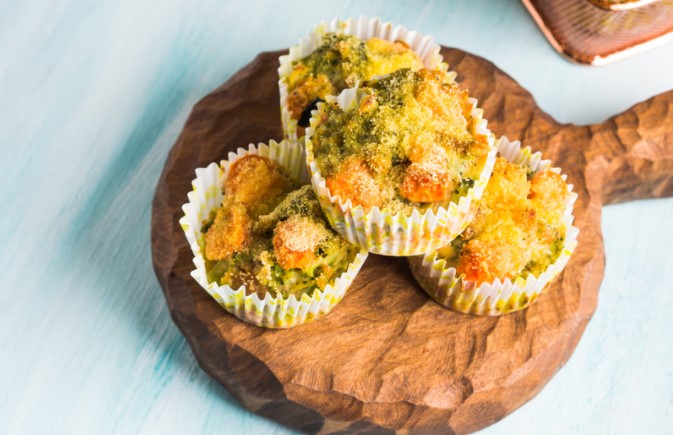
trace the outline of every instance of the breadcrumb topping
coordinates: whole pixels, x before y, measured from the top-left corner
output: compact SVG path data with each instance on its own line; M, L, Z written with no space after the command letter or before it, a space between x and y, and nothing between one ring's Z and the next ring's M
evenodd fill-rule
M252 214L253 218L272 209L277 204L277 200L292 187L292 182L282 171L276 162L261 156L251 154L237 160L231 166L223 189L229 200L244 205Z
M331 229L322 215L321 209L310 185L299 186L284 174L280 166L268 158L255 155L248 155L238 160L231 166L224 184L225 197L222 205L216 212L212 221L204 223L206 269L210 280L236 288L245 285L248 292L256 292L262 297L268 292L283 295L309 293L318 288L323 288L346 270L357 254L357 249L349 244Z
M298 268L302 268L316 260L315 252L321 242L331 236L324 224L315 221L305 216L293 215L285 221L277 225L274 232L273 244L279 264L285 269Z
M341 197L342 200L351 199L353 206L362 206L368 208L379 204L381 200L387 196L391 196L392 191L385 192L385 188L378 183L373 173L362 159L360 160L355 157L350 157L342 166L340 172L334 176L326 178L326 185L334 195Z
M212 225L206 234L206 258L212 260L227 258L237 252L244 250L249 244L251 240L251 223L245 207L237 203L232 203L227 206L218 209Z
M307 217L295 215L277 226L275 230L275 236L282 241L282 245L287 249L294 252L314 251L322 240L326 239L330 234L324 225L316 222Z
M354 86L356 82L370 79L375 76L387 74L402 68L410 68L416 70L423 68L423 63L419 56L402 41L389 42L375 37L364 41L352 35L328 33L324 36L322 45L307 56L294 62L292 71L287 79L288 89L288 105L293 119L303 120L302 114L317 100L324 100L327 95L333 95L348 87ZM309 124L304 122L304 127Z
M448 82L445 74L438 71L401 69L388 75L364 83L360 89L362 95L355 109L344 111L335 103L326 104L324 120L318 125L312 139L316 161L332 193L363 207L367 211L375 206L390 210L394 200L397 210L402 203L408 213L414 208L422 209L458 200L480 175L489 151L488 137L476 133L467 92L459 89L456 84Z
M562 219L568 194L566 182L559 175L549 170L531 174L526 166L513 164L498 156L490 181L484 192L480 206L474 219L465 231L448 246L438 251L439 257L444 259L469 281L474 281L480 284L498 279L524 277L531 273L537 277L558 258L564 239L564 228Z

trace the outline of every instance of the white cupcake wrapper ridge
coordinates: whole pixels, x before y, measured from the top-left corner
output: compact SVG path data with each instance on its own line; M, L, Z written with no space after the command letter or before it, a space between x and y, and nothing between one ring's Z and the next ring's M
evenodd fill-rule
M189 202L182 206L184 215L179 222L194 254L193 262L196 268L191 272L191 276L227 311L244 321L259 326L271 328L287 328L304 323L328 313L344 296L349 286L366 260L368 254L364 251L359 252L346 271L331 284L322 290L315 290L311 296L304 294L298 299L293 295L287 298L278 295L274 297L268 292L263 299L255 293L247 295L245 285L235 290L229 286L207 281L205 259L202 250L204 236L201 231L202 225L209 217L213 210L221 206L224 196L221 188L232 164L237 160L249 154L254 154L270 158L280 164L287 172L290 177L304 183L308 182L303 147L298 143L283 141L279 143L270 140L269 144L249 145L248 149L239 148L236 153L229 153L228 159L196 170L196 179L192 181L193 191L188 194Z
M313 111L309 126L306 131L305 142L307 163L313 186L325 214L335 230L350 242L376 254L394 256L410 256L423 254L443 247L460 234L467 226L474 216L476 204L480 199L490 177L495 161L496 150L494 138L487 126L487 121L482 118L483 111L477 108L477 101L471 97L469 100L473 107L471 115L475 121L475 133L487 136L490 150L480 175L465 195L461 197L458 203L451 202L447 208L441 206L435 211L428 209L422 214L415 209L410 216L402 212L396 214L374 207L366 214L361 206L353 207L349 199L343 201L340 197L332 195L319 169L313 153L313 144L311 139L320 120L320 115L324 110L326 104L318 103L318 109ZM328 103L336 102L343 110L352 110L358 102L358 86L342 91L339 96L327 96Z
M426 68L433 70L447 71L448 67L440 54L440 46L430 37L415 31L411 31L400 25L394 26L389 22L383 22L378 18L370 18L363 16L356 19L352 18L344 20L334 19L329 22L322 22L298 42L296 46L290 47L289 54L279 57L280 66L278 70L281 113L281 118L285 137L291 140L297 140L297 121L293 119L287 105L288 91L286 79L292 71L294 62L307 56L320 46L326 33L336 33L353 35L363 40L367 40L375 37L392 42L397 41L404 41L422 60ZM456 73L450 73L449 77L452 81Z
M567 184L569 194L562 220L565 227L565 236L563 248L557 260L546 269L540 276L536 277L531 274L526 278L517 277L514 281L506 279L478 285L474 282L463 280L460 276L456 276L456 268L446 266L446 260L437 258L437 252L431 252L408 259L411 271L423 289L435 300L446 307L459 312L481 315L496 316L524 309L534 302L545 289L564 268L577 245L578 229L572 225L573 219L573 207L578 195L572 191L573 185ZM542 160L540 152L532 153L530 147L522 148L519 141L509 141L505 136L498 141L498 151L502 157L515 164L525 164L535 172L540 172L551 167L550 160ZM560 168L551 168L553 172L560 174ZM567 179L567 175L562 175L563 180Z

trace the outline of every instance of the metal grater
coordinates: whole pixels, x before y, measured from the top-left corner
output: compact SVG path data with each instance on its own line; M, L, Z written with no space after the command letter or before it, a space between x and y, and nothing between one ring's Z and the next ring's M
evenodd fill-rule
M602 65L628 57L667 42L673 40L673 0L521 0L553 47L560 53L575 62L593 65Z

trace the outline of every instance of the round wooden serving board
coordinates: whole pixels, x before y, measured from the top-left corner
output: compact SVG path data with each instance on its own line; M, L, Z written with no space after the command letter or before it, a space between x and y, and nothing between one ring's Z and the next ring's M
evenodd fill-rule
M278 52L264 53L196 105L171 152L155 192L152 221L152 248L154 267L174 321L185 335L201 367L251 411L303 431L326 433L356 432L467 433L497 422L537 394L571 355L595 309L605 264L600 222L602 204L673 194L673 91L653 98L596 126L561 125L540 110L529 93L489 61L456 49L443 48L441 52L462 85L478 100L493 133L522 141L564 170L579 196L575 209L575 225L580 229L579 244L564 272L529 309L500 317L476 317L449 311L431 300L414 281L404 259L371 255L342 302L330 314L311 323L286 330L267 330L246 324L223 310L191 277L192 253L178 222L196 169L224 158L237 147L282 138L277 83Z

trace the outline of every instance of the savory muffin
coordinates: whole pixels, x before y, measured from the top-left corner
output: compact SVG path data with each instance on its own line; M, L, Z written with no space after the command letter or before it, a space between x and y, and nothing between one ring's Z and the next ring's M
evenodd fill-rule
M357 82L369 79L375 76L387 74L402 68L409 68L417 70L423 67L423 63L419 56L403 41L389 41L374 37L365 41L354 35L330 32L323 35L322 44L307 56L292 62L292 69L286 80L288 91L287 103L292 119L298 121L300 127L307 127L310 112L318 101L324 101L327 95L335 95L345 88L354 86Z
M359 250L348 243L332 230L322 216L320 206L310 185L301 186L290 178L278 164L266 157L250 154L235 161L231 166L224 184L224 200L221 207L214 210L213 217L203 228L206 266L209 281L229 286L234 289L244 286L248 294L255 293L262 299L268 292L273 297L280 296L284 298L294 295L299 299L303 294L311 295L314 290L324 288L347 270Z
M564 268L577 244L578 229L573 226L572 206L577 197L558 168L551 168L549 160L542 160L540 153L532 154L529 146L522 149L519 142L511 142L504 136L498 142L498 156L491 176L472 221L460 235L444 247L408 259L412 273L423 289L440 304L459 312L481 315L500 315L526 308L535 300Z
M357 83L404 68L418 69L423 68L446 72L448 67L440 53L440 47L431 37L379 19L362 16L343 20L336 18L328 22L322 22L290 48L288 53L279 57L279 90L282 126L285 137L290 140L296 140L304 136L312 111L319 101L324 101L328 95L338 95L342 90L353 86ZM451 73L451 79L456 75Z
M374 207L396 213L404 211L407 215L413 210L447 205L451 202L458 202L481 176L492 148L487 134L477 130L477 120L473 115L473 106L466 92L448 79L446 73L424 69L416 71L404 68L385 76L364 82L357 91L357 100L353 108L342 108L337 100L331 100L321 108L307 146L311 148L319 170L331 194L340 197L342 203L350 200L353 207L361 206L366 213Z
M566 183L560 175L548 169L534 174L527 166L512 163L498 156L490 180L483 194L481 203L473 220L466 230L447 246L438 251L438 258L446 260L447 266L456 268L456 273L466 280L481 283L520 277L525 278L530 274L538 276L557 260L562 250L565 234L565 226L562 220L569 194Z

